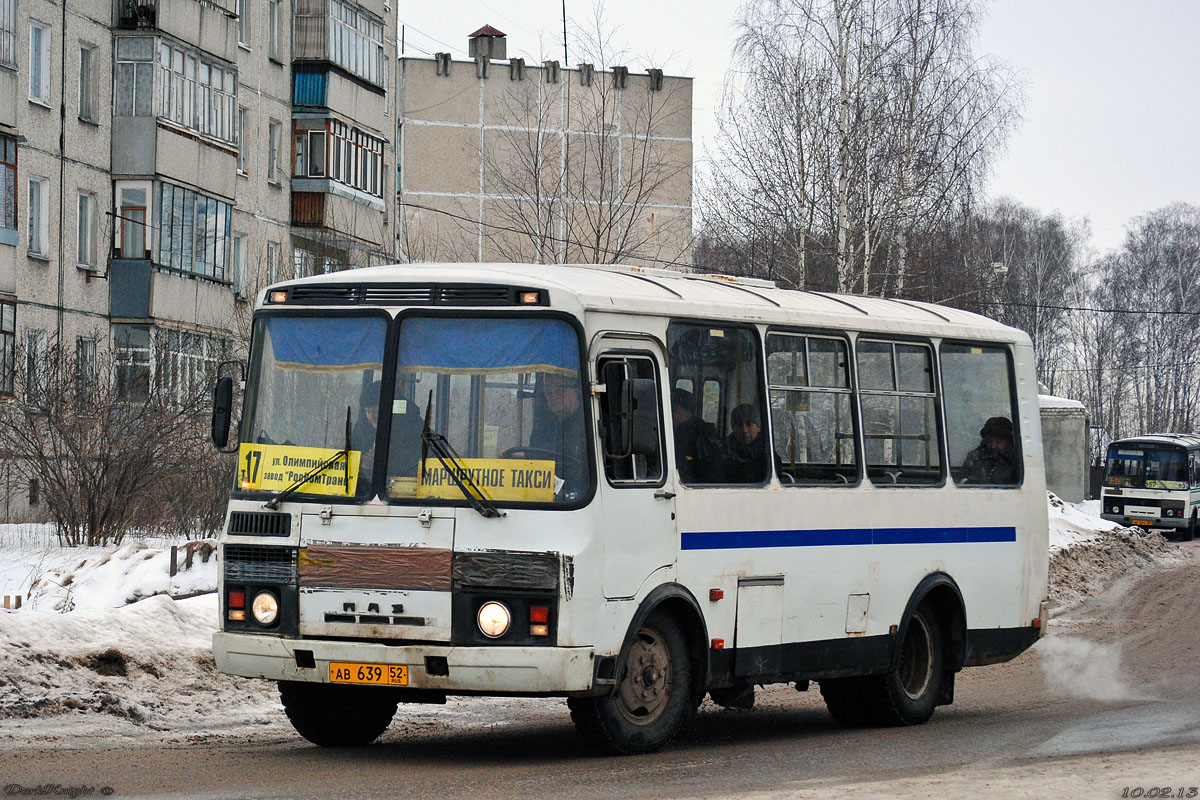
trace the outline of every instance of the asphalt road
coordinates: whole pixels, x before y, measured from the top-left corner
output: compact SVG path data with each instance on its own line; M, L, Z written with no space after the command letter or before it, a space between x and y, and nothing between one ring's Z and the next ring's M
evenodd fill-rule
M8 796L33 796L21 790L43 787L111 789L111 796L419 798L596 798L945 796L1000 797L1167 797L1200 795L1200 740L1200 541L1181 545L1189 559L1124 579L1102 596L1052 621L1048 638L1013 662L961 672L954 705L940 708L928 724L916 728L851 731L839 728L826 713L816 686L804 694L782 685L760 691L753 711L725 711L706 701L695 723L666 750L654 755L614 759L593 756L576 735L561 700L458 700L435 710L402 706L390 730L376 745L352 750L321 750L300 739L281 723L256 734L207 732L188 744L77 742L50 749L16 746L0 749L0 790Z

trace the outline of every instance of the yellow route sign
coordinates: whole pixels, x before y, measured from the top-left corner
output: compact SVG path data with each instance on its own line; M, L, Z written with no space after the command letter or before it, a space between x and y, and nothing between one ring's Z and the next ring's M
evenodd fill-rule
M556 485L554 470L555 462L551 460L468 458L459 460L463 469L489 500L534 502L553 502ZM447 470L437 459L430 457L425 461L425 468L416 487L416 497L455 499L463 498L463 494Z
M242 443L239 449L238 472L238 487L244 490L259 491L282 491L340 451L335 448L320 448L285 445ZM356 493L361 451L351 450L349 454L349 473L348 477L346 459L340 459L297 489L299 493L352 496Z

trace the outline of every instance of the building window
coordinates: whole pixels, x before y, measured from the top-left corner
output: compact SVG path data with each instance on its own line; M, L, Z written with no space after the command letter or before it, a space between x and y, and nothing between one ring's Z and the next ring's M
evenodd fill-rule
M27 246L30 253L44 256L48 254L47 234L48 196L49 183L45 178L33 177L28 182L28 230Z
M268 57L275 60L279 60L279 0L268 0Z
M119 186L119 217L117 221L120 233L119 241L121 258L128 259L147 259L146 235L147 203L148 189L128 186Z
M95 264L95 210L96 204L95 195L80 193L78 197L77 242L77 265L90 267Z
M248 141L246 137L247 121L248 112L246 108L239 108L238 113L238 142L239 144L237 166L239 173L248 175L246 156Z
M164 42L159 45L158 75L159 79L159 116L196 132L231 143L236 143L237 77L236 71L204 58L192 51L184 50ZM118 69L117 86L118 98L122 94L121 73Z
M80 46L79 98L79 117L89 121L94 120L94 61L95 49L90 46Z
M328 13L329 59L353 74L379 86L384 86L383 23L374 16L352 4L336 0L329 0Z
M159 387L178 404L185 405L193 401L199 393L203 392L213 377L226 349L222 341L202 333L171 329L160 330L156 338L158 383Z
M268 242L266 254L267 256L267 273L266 277L268 285L273 283L278 279L279 245L275 242Z
M115 116L152 116L154 112L154 65L155 39L151 37L117 37L114 70L114 105L113 112Z
M158 187L158 238L157 264L223 281L227 274L231 205L186 188L163 182Z
M17 55L16 50L16 43L17 19L16 10L17 0L0 0L0 63L15 68Z
M383 140L335 119L330 119L328 131L310 131L307 150L310 175L325 175L327 164L329 168L328 176L334 180L378 197L382 197Z
M231 263L233 288L236 297L244 299L247 295L246 254L247 238L245 234L235 233L232 237L232 248Z
M267 179L269 183L280 183L279 168L279 144L281 127L281 123L272 119L269 124L268 149L268 158Z
M15 362L15 302L0 302L0 396L12 397L13 393Z
M29 99L44 104L50 104L50 54L52 43L52 35L49 26L36 22L31 22L30 27L29 74Z
M114 339L117 393L119 399L127 401L140 401L146 399L149 392L151 368L151 355L149 331L143 327L124 325L113 325Z
M236 12L238 16L238 44L248 47L250 26L249 13L251 3L246 0L236 0Z
M96 340L92 338L77 337L75 373L76 392L78 400L81 405L87 405L91 403L95 380L96 362Z
M18 191L17 152L17 142L15 138L7 136L0 136L0 227L13 231L17 228ZM15 239L8 242L15 245Z
M32 329L26 331L25 351L26 364L25 375L25 384L27 397L34 397L42 390L44 373L47 364L46 353L47 336L45 330Z

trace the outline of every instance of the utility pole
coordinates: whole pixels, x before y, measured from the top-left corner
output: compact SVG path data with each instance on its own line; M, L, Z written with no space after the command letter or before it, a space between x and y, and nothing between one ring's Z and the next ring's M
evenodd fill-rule
M563 37L564 57L564 67L569 66L568 52L567 47L567 28L566 5L566 0L562 0Z

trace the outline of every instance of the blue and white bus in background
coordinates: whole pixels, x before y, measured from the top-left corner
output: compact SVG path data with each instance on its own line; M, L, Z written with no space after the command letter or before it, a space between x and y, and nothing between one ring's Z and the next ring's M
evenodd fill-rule
M444 702L451 695L559 696L585 739L606 753L637 753L662 748L709 694L720 705L749 707L757 684L816 682L834 719L851 726L920 724L952 699L956 673L966 667L1010 660L1038 640L1046 621L1048 526L1034 355L1026 334L966 311L915 302L780 289L765 281L629 267L441 264L361 269L276 284L259 298L237 434L238 470L221 545L220 628L213 641L217 666L227 674L277 681L287 715L301 735L322 746L366 744L386 730L399 704ZM234 382L226 377L214 392L213 441L223 448L229 436Z
M1200 517L1200 434L1152 434L1113 441L1108 447L1101 501L1103 518L1128 526L1169 530L1188 542L1195 538Z

